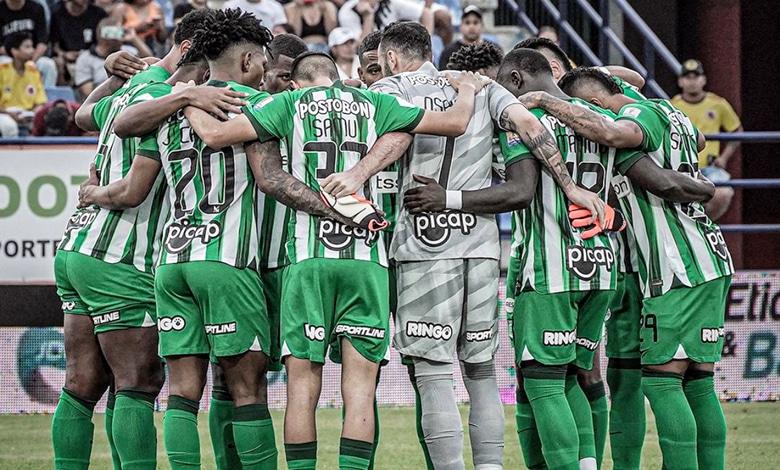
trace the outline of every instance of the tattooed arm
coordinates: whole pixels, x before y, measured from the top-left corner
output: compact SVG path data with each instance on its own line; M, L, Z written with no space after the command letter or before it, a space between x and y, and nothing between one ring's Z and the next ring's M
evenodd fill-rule
M584 107L567 102L544 92L529 92L517 99L528 108L539 107L543 108L571 128L578 134L587 139L615 148L634 148L639 147L643 144L644 135L641 129L636 123L626 120L613 121Z
M264 143L256 142L245 145L245 149L249 163L258 186L263 192L271 196L282 204L295 210L299 210L316 216L333 218L343 223L354 226L354 223L334 211L322 201L318 194L302 182L282 169L282 159L279 149L279 142L272 140Z
M571 178L554 138L542 125L524 106L515 104L505 108L500 117L500 125L505 129L513 131L518 134L531 152L551 174L553 178L564 192L570 201L586 209L603 221L605 208L605 203L596 194L577 186Z

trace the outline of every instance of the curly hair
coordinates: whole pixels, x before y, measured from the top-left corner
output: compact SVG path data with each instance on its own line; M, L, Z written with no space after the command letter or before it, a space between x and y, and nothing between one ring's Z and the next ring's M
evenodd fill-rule
M239 43L248 43L267 48L272 39L272 35L268 28L261 25L261 21L252 14L243 12L239 9L227 9L225 10L208 10L206 19L195 34L193 47L202 51L203 55L210 60L216 60L228 49L232 46Z
M209 9L202 9L200 10L194 10L188 13L184 16L176 27L173 37L174 44L179 45L186 40L192 41L196 33L208 20Z
M577 96L581 87L594 84L607 91L610 95L621 94L622 91L615 81L597 68L593 67L578 67L568 72L559 79L558 84L562 91L571 96Z
M499 66L504 56L503 50L499 46L492 42L488 41L483 41L478 44L468 45L461 48L452 54L447 65L447 69L454 70L475 72L481 69L486 69Z

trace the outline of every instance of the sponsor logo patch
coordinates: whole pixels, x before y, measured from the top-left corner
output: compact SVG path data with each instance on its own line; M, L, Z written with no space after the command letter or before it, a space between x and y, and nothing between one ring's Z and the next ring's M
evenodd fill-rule
M701 328L701 341L704 343L717 343L720 338L724 337L725 333L725 329L722 327L718 328Z
M93 316L91 317L94 325L100 325L116 321L118 321L120 317L120 311L109 312L104 314Z
M180 331L184 329L186 325L186 322L184 318L180 316L175 316L171 317L163 317L158 320L158 330L163 332L176 331Z
M193 225L186 221L181 222L176 222L167 227L164 239L166 249L171 253L179 253L189 246L195 240L200 240L203 244L207 244L212 240L220 236L222 232L221 225L213 220L205 224Z
M572 272L581 280L588 281L595 277L598 272L598 268L602 267L607 271L611 270L614 263L614 254L610 248L602 247L598 247L590 248L577 245L567 246L567 269Z
M385 330L383 329L361 326L357 326L340 324L335 327L335 334L346 334L352 336L356 336L383 339L385 336Z
M70 232L75 230L79 230L84 227L87 226L93 222L97 216L98 209L94 207L91 207L79 210L72 215L69 219L66 228L66 232Z
M309 339L315 341L324 341L325 335L325 330L323 326L317 326L306 323L303 326L304 331L304 335Z
M547 346L563 346L573 344L577 341L576 330L572 330L568 331L543 331L543 344Z
M236 332L236 322L228 322L230 323L213 324L209 324L205 325L205 330L206 334L211 335L218 335L234 333Z
M440 340L448 340L452 337L453 331L452 327L448 325L444 325L426 322L410 322L412 321L406 323L405 331L407 336L414 337L422 337Z
M707 240L713 252L724 261L729 261L729 252L724 238L720 230L716 227L704 226L703 230Z
M457 211L452 211L449 210L441 212L433 212L413 215L414 232L414 236L425 244L432 247L436 247L444 245L449 239L452 231L458 230L464 235L470 234L477 225L477 219L474 214Z
M363 240L366 246L373 246L377 241L380 236L378 232L371 232L366 229L348 226L329 218L319 218L317 225L317 239L321 241L327 248L336 251L340 251L346 249L354 244L355 240Z
M493 338L493 333L492 329L485 329L487 330L473 331L467 331L465 337L467 342L480 342L489 340Z
M75 302L62 302L62 307L61 307L64 312L70 311L74 309L76 305Z

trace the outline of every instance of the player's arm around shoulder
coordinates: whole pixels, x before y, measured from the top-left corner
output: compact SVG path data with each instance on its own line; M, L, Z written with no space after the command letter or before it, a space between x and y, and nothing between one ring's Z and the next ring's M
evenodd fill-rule
M445 111L426 111L418 124L411 132L417 134L427 134L456 137L465 133L473 115L476 95L486 86L493 82L488 79L469 72L462 72L457 74L446 73L446 77L458 94L454 105Z
M711 182L705 179L696 179L687 174L669 169L662 168L646 155L642 155L619 168L634 184L667 201L683 203L692 202L708 202L714 194L715 188Z
M104 186L100 186L95 166L91 163L90 176L79 188L79 208L96 205L106 209L115 210L123 210L136 207L145 200L154 184L161 167L158 155L157 159L142 153L136 155L129 171L123 178Z

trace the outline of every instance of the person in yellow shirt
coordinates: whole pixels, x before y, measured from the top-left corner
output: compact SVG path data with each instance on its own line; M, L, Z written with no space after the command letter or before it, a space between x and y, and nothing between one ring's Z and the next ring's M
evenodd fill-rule
M684 61L677 85L681 88L681 94L676 95L671 101L674 106L684 112L695 126L704 134L710 134L722 132L739 132L743 130L741 122L733 108L726 99L704 89L707 82L702 63L694 59ZM705 147L699 154L699 167L705 175L717 182L729 179L730 175L725 170L730 159L740 146L739 142L729 142L721 149L720 141L708 140ZM706 211L713 220L717 220L727 211L735 192L729 187L718 187L713 198L705 206Z
M29 125L36 110L47 101L46 95L40 74L32 59L35 50L32 37L28 32L18 32L7 36L4 42L4 49L10 53L13 62L0 65L0 132L3 137L17 136L19 125Z

